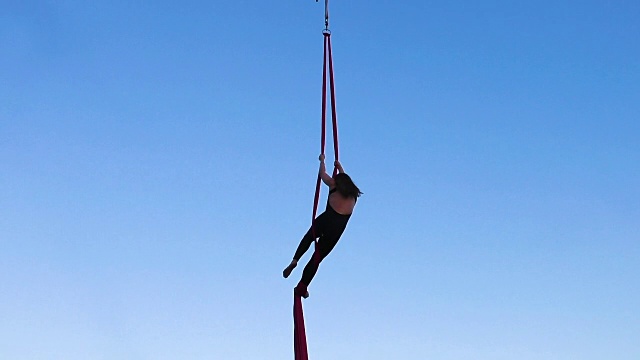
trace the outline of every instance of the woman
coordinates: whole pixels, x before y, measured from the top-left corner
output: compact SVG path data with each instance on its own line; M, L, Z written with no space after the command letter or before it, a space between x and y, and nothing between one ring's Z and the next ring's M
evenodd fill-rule
M338 172L333 178L327 174L324 162L325 157L323 153L319 157L320 163L319 174L322 180L330 188L326 211L315 219L313 227L303 237L290 264L284 269L283 275L286 279L296 266L298 261L309 248L314 239L313 230L315 230L315 237L319 238L317 248L320 257L317 261L313 255L303 270L301 282L307 288L317 271L318 264L329 254L336 244L344 231L355 206L357 199L362 193L346 173L338 160L334 161ZM305 289L304 298L309 296Z

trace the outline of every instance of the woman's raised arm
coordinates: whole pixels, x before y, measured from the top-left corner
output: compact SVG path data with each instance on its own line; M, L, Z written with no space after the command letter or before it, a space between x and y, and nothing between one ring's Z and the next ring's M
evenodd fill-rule
M335 187L335 183L332 177L326 173L326 167L324 161L325 157L324 154L320 154L319 159L320 160L319 175L324 183L331 188Z

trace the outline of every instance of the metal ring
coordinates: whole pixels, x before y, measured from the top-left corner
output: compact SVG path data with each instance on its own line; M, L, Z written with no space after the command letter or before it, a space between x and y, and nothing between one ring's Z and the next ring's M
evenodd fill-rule
M331 31L329 29L325 28L322 32L323 35L327 36L331 35Z

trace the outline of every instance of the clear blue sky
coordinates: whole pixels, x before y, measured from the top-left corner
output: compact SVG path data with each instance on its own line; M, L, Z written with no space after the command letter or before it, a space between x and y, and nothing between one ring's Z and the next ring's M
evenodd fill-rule
M319 148L323 5L310 0L266 1L8 1L0 7L0 359L22 360L293 359L292 289L299 278L301 267L286 281L280 275L310 222ZM333 40L342 162L364 193L340 243L322 265L304 304L311 359L436 359L441 360L640 359L640 3L636 1L331 1Z

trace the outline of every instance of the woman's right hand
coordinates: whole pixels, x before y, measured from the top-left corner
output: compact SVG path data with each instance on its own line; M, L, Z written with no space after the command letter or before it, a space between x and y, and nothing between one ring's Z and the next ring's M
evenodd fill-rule
M319 161L324 162L325 158L325 155L324 154L320 154L319 157Z

